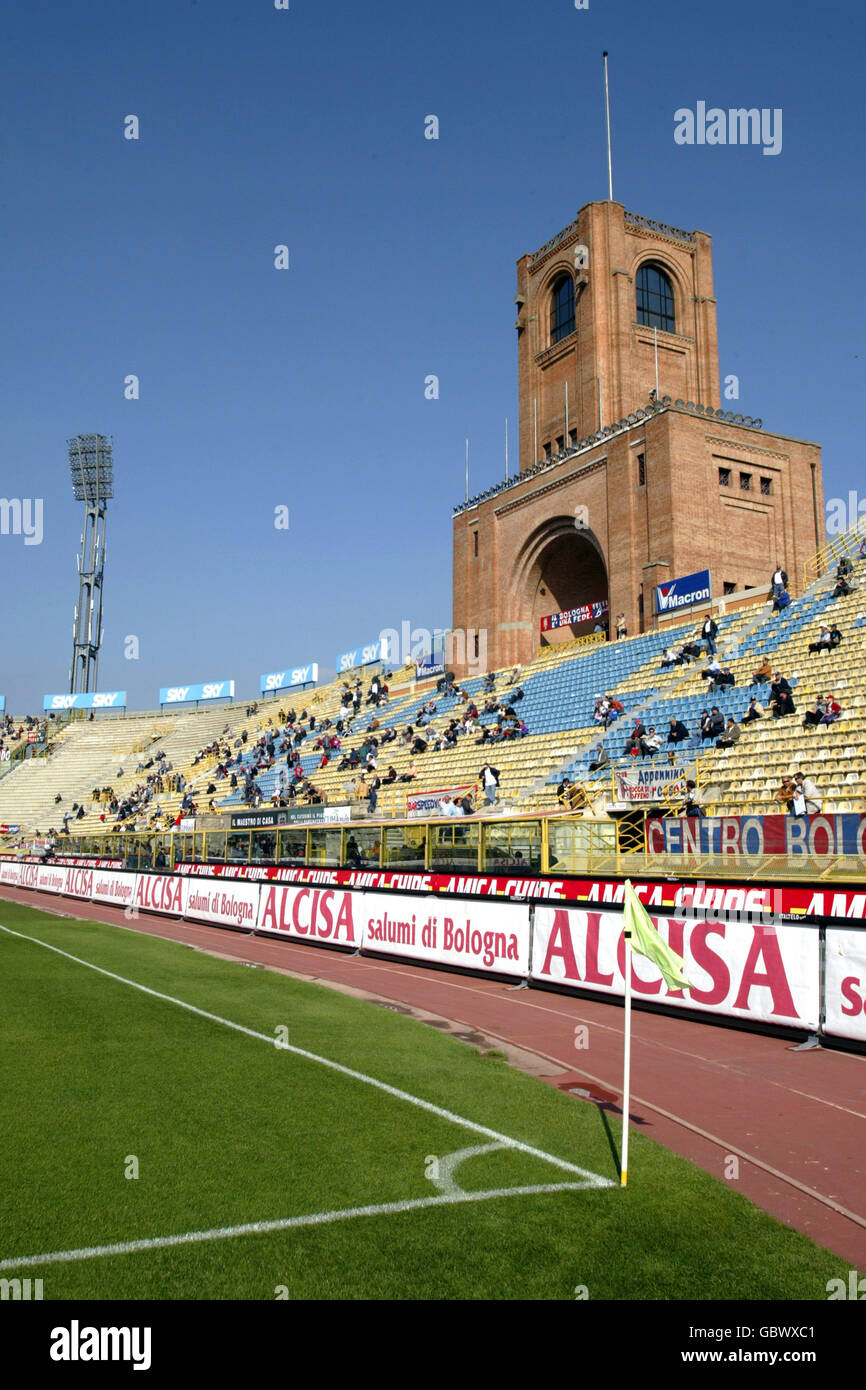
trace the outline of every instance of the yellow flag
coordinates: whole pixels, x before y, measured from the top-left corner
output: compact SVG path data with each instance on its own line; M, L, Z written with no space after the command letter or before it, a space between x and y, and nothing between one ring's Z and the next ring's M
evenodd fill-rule
M691 985L682 974L683 960L663 940L654 927L646 909L637 896L631 881L627 880L625 886L625 898L624 909L626 934L630 939L632 950L645 957L656 965L670 989L691 989Z

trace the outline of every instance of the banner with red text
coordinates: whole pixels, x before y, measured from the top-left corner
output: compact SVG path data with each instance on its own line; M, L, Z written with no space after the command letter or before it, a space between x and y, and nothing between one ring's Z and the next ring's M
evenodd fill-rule
M673 950L684 959L683 973L694 987L687 991L668 989L656 967L638 955L633 959L632 996L675 1006L816 1030L819 1016L819 933L804 927L749 922L653 917L653 924ZM622 914L538 906L535 913L531 978L624 996L624 935Z
M363 926L363 949L381 953L473 970L525 977L529 969L529 908L520 905L439 900L428 897L394 896L366 892L360 895Z
M213 880L189 882L184 912L186 918L245 929L252 931L256 928L259 906L259 885L242 882L224 883Z
M826 934L825 967L825 1030L831 1034L866 1041L866 931L844 930L828 928Z

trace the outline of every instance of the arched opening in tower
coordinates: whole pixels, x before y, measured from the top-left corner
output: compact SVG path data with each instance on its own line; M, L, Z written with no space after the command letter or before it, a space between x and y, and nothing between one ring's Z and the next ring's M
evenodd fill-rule
M608 601L608 575L602 556L593 539L588 533L573 530L568 534L558 534L542 549L529 572L527 588L534 630L540 643L544 645L567 641L593 632L599 624L606 630L609 622Z

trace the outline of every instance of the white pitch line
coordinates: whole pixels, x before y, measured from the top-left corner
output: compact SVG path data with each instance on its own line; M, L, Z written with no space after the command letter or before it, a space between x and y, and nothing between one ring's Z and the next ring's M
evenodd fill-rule
M463 1204L503 1198L586 1190L596 1185L591 1183L563 1182L486 1190L478 1192L456 1191L429 1197L315 1213L294 1217L137 1240L8 1259L0 1261L0 1271L114 1256L196 1243L271 1233L291 1229L327 1224L364 1217L398 1214L449 1205Z
M506 1147L540 1159L584 1179L587 1187L614 1187L613 1180L594 1173L535 1147L472 1121L375 1078L333 1060L287 1043L279 1042L274 1038L202 1009L178 998L155 990L75 956L51 944L16 931L0 924L0 929L7 934L40 946L106 977L129 986L147 995L175 1005L203 1018L264 1042L282 1052L289 1052L363 1083L447 1121L502 1144Z

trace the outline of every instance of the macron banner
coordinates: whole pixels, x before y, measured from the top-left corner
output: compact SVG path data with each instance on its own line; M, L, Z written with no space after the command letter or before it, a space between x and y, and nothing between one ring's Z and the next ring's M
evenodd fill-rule
M707 569L660 584L656 586L656 611L660 614L677 611L711 599L710 571Z
M387 639L380 639L375 642L338 655L336 659L336 670L339 674L355 668L375 663L387 663L389 659L389 651Z
M263 674L260 678L260 690L262 694L275 693L282 690L305 685L310 683L315 684L318 680L318 663L311 663L304 667Z
M159 705L226 698L234 698L235 686L234 680L225 680L181 687L173 687L161 688L159 694Z
M632 987L634 995L678 1007L816 1030L819 1017L819 932L791 925L652 917L653 926L684 962L683 973L695 988L669 991L655 965L640 956L632 960ZM531 977L624 997L624 915L540 906L535 911Z
M115 692L90 692L74 694L45 694L43 701L43 711L74 709L126 708L127 695L125 691Z

